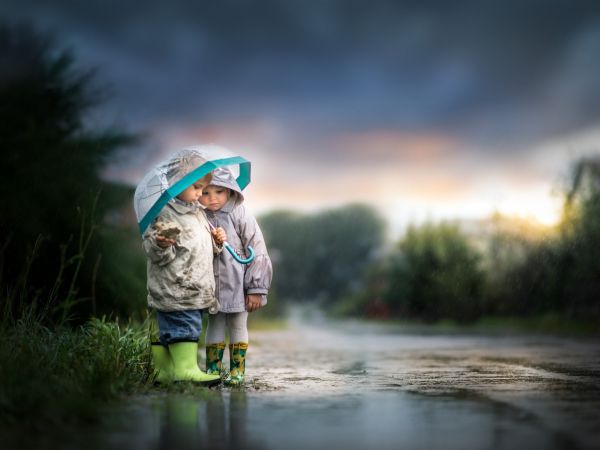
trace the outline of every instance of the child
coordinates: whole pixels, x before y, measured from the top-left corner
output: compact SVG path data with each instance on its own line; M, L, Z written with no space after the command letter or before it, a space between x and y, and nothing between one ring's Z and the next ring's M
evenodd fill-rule
M219 384L219 375L209 375L200 370L197 363L199 338L201 333L203 309L207 309L211 313L217 313L219 306L214 294L215 284L213 269L213 254L222 250L222 243L227 239L224 230L220 228L211 233L203 210L198 202L203 190L212 178L210 173L191 185L165 206L143 236L143 248L148 258L147 271L148 305L156 310L159 328L160 343L152 343L152 350L157 376L156 381L162 383L173 381L191 381L206 385ZM174 158L166 173L167 180L179 180L198 166L199 162L193 152L183 151Z
M234 260L226 251L215 258L214 266L216 282L216 295L219 301L219 314L209 316L206 338L206 368L208 374L220 374L225 345L225 330L229 331L230 375L223 381L228 385L243 385L245 374L245 360L248 347L248 337L247 322L248 312L256 311L266 304L272 277L272 266L261 231L254 217L248 213L242 204L244 199L240 189L233 175L227 168L214 169L212 180L203 191L200 203L205 206L208 219L213 225L223 227L229 239L229 243L242 258L245 247L251 245L255 252L255 259L246 266Z

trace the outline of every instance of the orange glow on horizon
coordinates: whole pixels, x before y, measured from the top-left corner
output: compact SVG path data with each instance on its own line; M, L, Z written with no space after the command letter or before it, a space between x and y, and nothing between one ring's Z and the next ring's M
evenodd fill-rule
M193 127L157 125L157 133L170 149L193 143L210 142L234 149L252 161L252 181L245 194L249 208L260 213L281 209L309 212L355 203L363 203L378 209L393 229L400 229L408 223L423 220L473 220L489 218L495 213L552 227L560 221L562 205L551 193L555 180L548 179L547 158L525 163L514 154L501 154L470 149L455 136L438 133L411 133L385 129L365 132L345 132L326 136L298 135L298 141L286 135L275 123L244 120L237 122L211 123Z

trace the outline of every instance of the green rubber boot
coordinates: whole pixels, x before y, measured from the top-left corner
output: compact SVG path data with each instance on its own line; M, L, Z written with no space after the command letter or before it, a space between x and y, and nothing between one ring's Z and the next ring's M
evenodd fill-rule
M219 342L221 343L207 344L206 347L206 374L215 374L220 375L222 368L222 362L225 346L225 342Z
M198 342L177 342L169 345L169 350L173 363L173 381L189 381L208 386L219 384L221 380L219 375L209 375L199 369L197 362L198 356Z
M154 383L161 384L166 384L171 382L173 377L173 363L168 348L164 346L159 342L153 342L151 345L155 375L154 379Z
M230 374L224 381L225 384L229 386L239 386L244 384L245 374L245 364L246 354L248 347L248 343L241 342L229 345L230 357Z

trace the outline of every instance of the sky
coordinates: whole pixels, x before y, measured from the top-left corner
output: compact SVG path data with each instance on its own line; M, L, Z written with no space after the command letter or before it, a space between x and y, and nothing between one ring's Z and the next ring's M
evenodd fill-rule
M52 33L59 45L72 50L81 68L93 67L111 95L88 119L94 125L122 127L145 137L137 146L127 149L107 167L105 177L134 185L159 161L182 146L213 143L225 146L252 161L252 181L245 194L248 207L257 214L280 208L309 212L360 201L377 209L398 235L409 224L426 220L481 219L497 212L552 225L559 217L562 190L570 168L578 157L600 154L600 2L569 0L458 0L454 1L406 0L303 0L235 1L149 0L141 2L107 0L63 1L4 0L0 5L2 22L29 22L42 31Z

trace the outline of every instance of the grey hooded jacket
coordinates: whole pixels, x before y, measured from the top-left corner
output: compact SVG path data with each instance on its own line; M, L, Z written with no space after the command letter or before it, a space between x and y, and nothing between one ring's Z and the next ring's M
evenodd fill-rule
M231 191L230 199L220 210L216 211L205 210L208 220L216 227L222 227L227 235L227 241L241 257L246 258L245 249L250 245L254 249L255 257L253 261L247 265L241 264L234 260L228 252L223 252L214 258L214 266L216 289L220 312L232 313L245 311L245 294L257 294L262 295L262 305L267 304L267 296L272 280L272 266L261 230L256 220L246 209L243 204L244 199L240 189L232 173L228 169L220 168L214 171L212 180L210 184L227 188Z
M218 313L218 302L215 296L215 282L213 274L213 255L223 249L215 245L202 207L198 204L187 203L174 198L163 209L158 217L143 235L143 248L147 256L147 275L148 303L149 307L166 312L208 308L209 313ZM156 233L171 232L176 239L176 244L166 248L159 247L156 243Z

